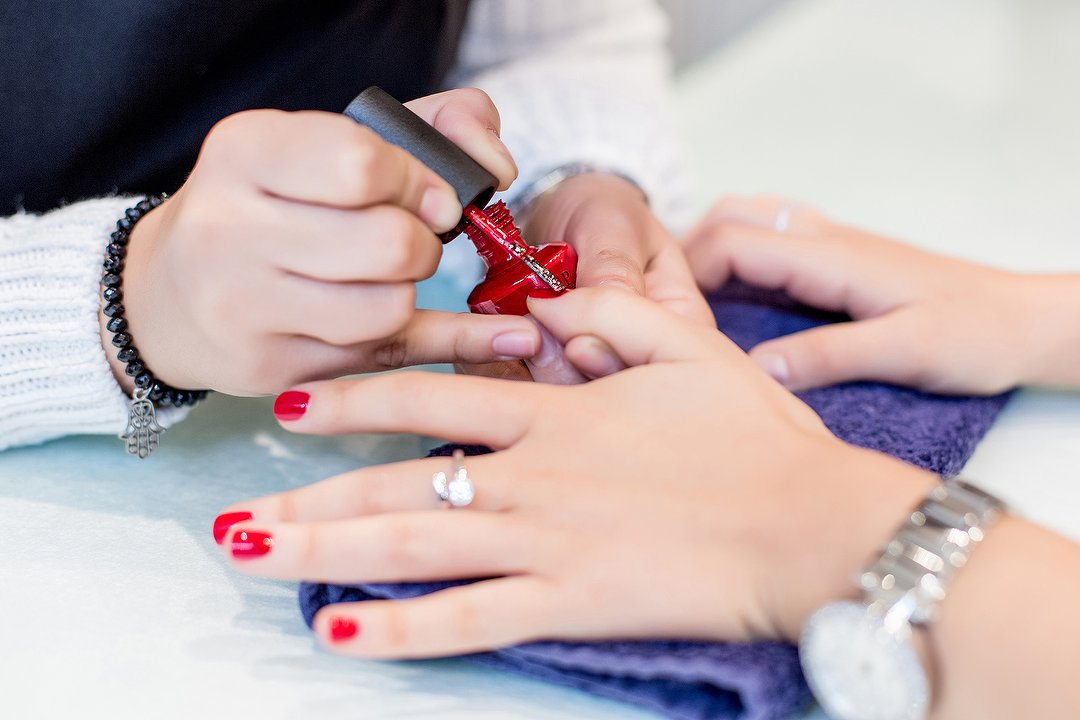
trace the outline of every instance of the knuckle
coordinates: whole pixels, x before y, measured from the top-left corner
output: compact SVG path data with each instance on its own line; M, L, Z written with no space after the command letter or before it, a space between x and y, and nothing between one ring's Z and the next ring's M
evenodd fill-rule
M473 87L463 88L456 91L463 102L477 109L481 109L494 115L497 120L498 112L496 106L488 93L479 88Z
M402 520L389 526L389 530L387 534L386 559L388 567L395 568L414 568L418 562L424 561L430 558L432 549L424 541L418 527L410 521Z
M409 647L412 634L408 612L395 602L382 603L382 615L383 641L387 649L391 652Z
M346 345L367 342L374 343L388 340L401 333L409 322L415 310L415 287L410 283L383 283L375 286L358 288L362 295L354 296L351 302L356 309L355 317L364 318L361 325L347 323L350 338ZM372 294L372 288L377 288L377 294Z
M421 244L417 242L416 228L410 215L404 209L386 213L382 225L382 234L385 239L380 249L383 254L383 262L386 274L396 279L409 278L416 273L423 255Z
M411 283L389 283L385 289L386 295L380 319L384 336L400 332L408 323L414 314L416 295L415 286Z
M485 629L488 625L486 618L487 614L474 601L460 597L451 613L450 624L457 641L470 643L482 637Z
M409 357L409 348L406 339L403 335L399 334L387 338L375 351L373 355L375 362L383 369L395 369L405 366Z
M281 112L274 110L248 110L229 115L217 121L211 128L204 139L202 153L207 156L232 156L236 147L254 142L252 130L260 124Z
M360 126L353 127L338 156L337 171L337 182L343 194L352 201L358 203L365 203L371 200L375 187L375 178L379 171L380 155L379 147L372 132Z

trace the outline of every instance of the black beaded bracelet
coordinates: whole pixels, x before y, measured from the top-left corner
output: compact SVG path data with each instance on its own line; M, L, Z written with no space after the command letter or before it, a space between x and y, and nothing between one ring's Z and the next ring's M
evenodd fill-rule
M181 407L193 405L207 396L208 390L189 390L175 388L157 379L142 360L129 332L123 303L122 276L130 234L137 222L149 212L163 203L168 195L162 194L148 197L127 210L117 222L115 231L111 233L103 261L102 296L105 303L102 313L107 317L106 328L112 336L111 343L118 351L115 357L125 365L125 373L133 379L135 388L128 426L121 438L127 440L128 451L145 458L157 445L156 436L161 430L154 417L152 404Z

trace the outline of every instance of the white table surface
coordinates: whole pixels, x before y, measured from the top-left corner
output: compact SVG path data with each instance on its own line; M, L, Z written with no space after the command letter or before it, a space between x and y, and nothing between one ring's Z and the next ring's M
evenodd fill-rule
M419 663L367 663L333 657L316 649L299 617L293 585L242 577L227 571L209 534L211 519L228 502L304 484L362 464L417 456L432 443L415 437L306 438L288 435L275 425L266 400L242 401L214 397L168 436L151 463L129 461L112 438L75 438L0 454L0 718L458 718L652 718L632 708L450 660ZM700 181L694 201L700 208L722 192L778 191L814 202L839 217L933 247L1007 266L1029 269L1080 269L1080 98L1080 2L975 0L886 2L882 0L809 0L794 3L681 79L678 110ZM1080 396L1026 391L1014 399L971 462L968 473L1040 521L1077 537L1080 486L1071 475L1080 462ZM432 305L460 295L448 280L435 279L424 291Z

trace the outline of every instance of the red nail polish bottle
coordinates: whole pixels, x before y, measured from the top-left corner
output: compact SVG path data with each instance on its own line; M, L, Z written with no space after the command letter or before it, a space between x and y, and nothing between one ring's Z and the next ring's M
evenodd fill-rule
M462 217L457 227L441 237L447 243L462 232L466 233L487 265L487 275L467 299L473 313L527 315L526 297L550 297L558 295L575 286L577 257L572 247L565 243L554 243L538 247L527 246L504 202L488 206L499 181L451 141L378 87L370 87L354 99L344 112L348 117L370 128L385 140L403 148L441 176L454 188L463 207Z
M468 299L469 308L475 313L525 315L529 313L525 302L528 297L553 297L575 286L577 257L573 247L566 243L553 243L533 248L525 243L505 203L499 201L482 211L473 205L466 207L464 213L469 222L464 230L487 266L486 278L475 287Z

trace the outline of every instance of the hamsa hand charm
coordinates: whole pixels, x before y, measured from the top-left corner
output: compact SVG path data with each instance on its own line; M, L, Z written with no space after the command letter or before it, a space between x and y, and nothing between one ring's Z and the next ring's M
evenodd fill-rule
M149 391L138 389L134 392L130 407L127 427L119 437L126 441L126 451L144 460L158 445L158 436L165 430L157 422L153 403L147 397Z

